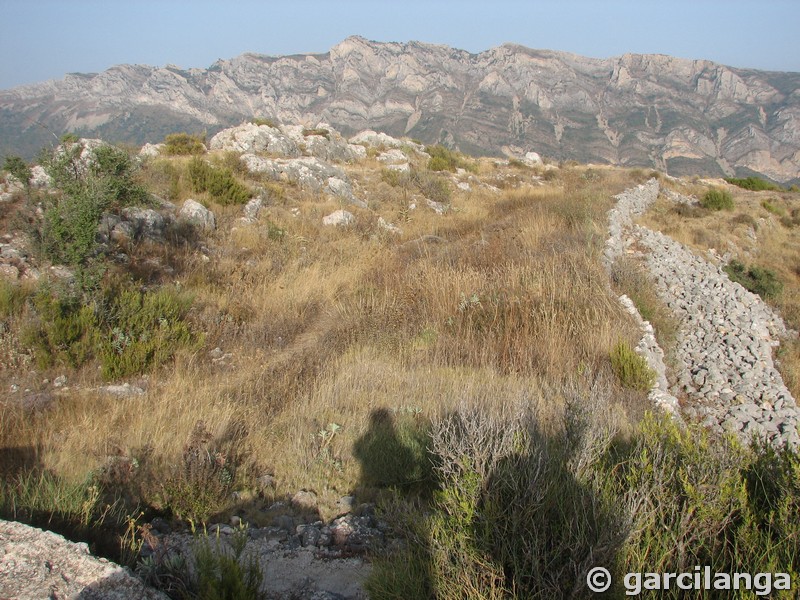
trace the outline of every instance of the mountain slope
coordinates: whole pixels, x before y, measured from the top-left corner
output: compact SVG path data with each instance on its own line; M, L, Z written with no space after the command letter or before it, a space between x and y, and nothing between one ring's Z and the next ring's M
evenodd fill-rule
M457 146L466 152L499 153L506 147L535 151L559 159L657 167L673 173L748 174L755 172L783 182L800 177L800 73L776 73L731 68L707 61L679 59L661 55L627 55L609 59L592 59L561 52L535 50L508 44L476 54L443 46L418 43L378 43L351 36L325 54L276 57L247 54L200 69L123 65L92 75L69 74L64 79L0 91L0 151L30 155L53 139L50 132L73 131L131 143L160 140L165 133L180 130L213 131L256 115L312 124L323 120L347 133L369 128Z

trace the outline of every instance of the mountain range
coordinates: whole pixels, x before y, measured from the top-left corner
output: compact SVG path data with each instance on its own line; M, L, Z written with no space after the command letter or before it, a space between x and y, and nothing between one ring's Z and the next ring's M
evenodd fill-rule
M626 54L615 58L598 59L507 44L476 54L441 45L418 43L382 43L351 36L323 54L269 56L247 53L229 60L220 60L206 69L183 69L173 66L118 65L98 74L68 74L64 78L0 91L0 154L11 153L29 157L65 132L136 145L162 140L167 133L181 131L214 133L225 127L256 117L314 126L325 121L346 134L371 129L454 147L468 153L496 155L535 151L552 159L658 168L669 173L744 176L758 174L780 182L796 182L800 176L800 73L772 72L730 67L705 60L686 60L663 55Z

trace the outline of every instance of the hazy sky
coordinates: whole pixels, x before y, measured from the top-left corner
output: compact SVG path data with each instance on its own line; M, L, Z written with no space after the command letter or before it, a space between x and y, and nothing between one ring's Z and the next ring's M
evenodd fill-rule
M800 0L550 0L477 2L469 0L345 0L324 2L319 0L268 1L236 0L219 1L201 0L0 0L0 89L47 79L59 79L67 72L97 72L119 63L137 63L161 66L170 63L183 67L206 67L219 58L230 58L247 51L266 54L324 52L347 36L357 34L376 41L419 41L447 44L476 53L508 41L534 48L563 50L594 57L609 57L629 52L669 54L689 58L705 58L733 66L800 71Z

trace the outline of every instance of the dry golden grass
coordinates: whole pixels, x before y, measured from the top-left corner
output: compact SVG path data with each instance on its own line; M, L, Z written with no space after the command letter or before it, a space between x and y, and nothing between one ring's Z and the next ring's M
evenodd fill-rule
M790 217L800 209L800 193L752 192L733 186L726 186L735 199L735 209L731 211L708 211L703 209L679 207L664 199L659 200L640 222L645 225L669 235L678 241L701 252L713 249L720 255L727 253L746 265L756 265L773 271L783 284L783 291L777 298L768 300L780 313L791 328L800 329L800 237L800 225L792 223ZM795 341L787 341L778 352L780 370L794 396L800 398L800 345ZM700 197L708 187L694 185L676 188L680 193Z
M2 445L38 448L41 464L68 479L80 479L115 455L135 457L152 473L149 501L156 502L159 477L178 460L198 420L204 421L218 445L246 455L239 482L243 486L265 471L276 475L278 494L305 488L317 490L328 508L342 495L359 487L359 464L352 454L353 443L364 433L371 411L380 408L422 418L446 412L466 401L499 408L516 401L534 404L544 420L559 411L561 383L590 378L611 379L608 354L619 338L633 341L634 327L615 301L600 260L610 197L631 184L631 175L620 170L571 168L545 186L528 173L502 193L476 184L470 192L453 192L451 212L438 216L422 204L408 211L409 194L383 183L374 164L352 166L352 178L371 205L371 211L354 209L359 224L348 228L322 227L321 218L341 206L293 187L268 201L256 225L236 225L237 209L216 207L220 228L210 241L210 260L188 247L171 278L195 295L194 322L207 335L204 349L194 355L183 355L151 375L145 396L121 400L92 393L66 394L35 415L6 401L0 429ZM635 418L642 411L643 396L617 390L621 410ZM400 235L386 233L376 224L379 215L403 228ZM217 345L233 358L215 365L207 353ZM341 427L328 441L319 434L333 423ZM479 173L496 170L482 164ZM90 368L85 383L94 381Z

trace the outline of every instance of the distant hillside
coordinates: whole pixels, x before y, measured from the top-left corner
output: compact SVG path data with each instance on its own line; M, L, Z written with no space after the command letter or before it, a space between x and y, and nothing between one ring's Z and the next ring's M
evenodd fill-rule
M601 60L507 44L475 55L445 46L416 43L378 43L351 36L325 54L276 57L248 54L215 63L207 69L121 65L99 74L71 74L61 79L0 92L0 153L31 155L65 131L136 144L162 139L166 133L183 130L215 132L224 127L255 116L312 124L324 120L347 134L369 128L455 146L466 152L500 154L505 147L536 151L551 158L661 168L673 174L697 173L745 176L756 173L784 182L800 178L800 73L778 73L731 68L703 60L684 60L661 55L627 55Z

